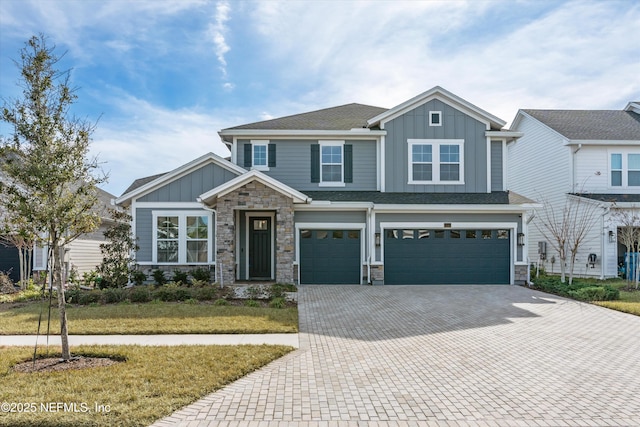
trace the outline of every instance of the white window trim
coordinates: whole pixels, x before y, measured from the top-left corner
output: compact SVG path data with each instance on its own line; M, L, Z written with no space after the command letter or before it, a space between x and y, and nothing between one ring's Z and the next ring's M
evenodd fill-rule
M251 169L253 169L261 171L269 171L269 140L250 140L251 146L252 165ZM267 163L264 165L254 165L255 159L255 155L254 148L257 146L264 146L266 154L265 158Z
M213 240L213 229L215 225L213 213L205 211L152 211L153 224L152 229L153 236L152 243L152 263L159 265L209 265L214 263ZM207 262L194 263L192 262L187 263L187 249L186 216L207 216L209 220L207 240L207 247L208 257ZM163 216L171 216L178 217L178 263L162 262L158 262L157 245L157 218Z
M429 120L429 126L442 126L442 111L429 111L429 116L428 114ZM433 121L433 117L437 115L439 117L439 121L438 123L434 123Z
M431 185L435 184L444 185L460 185L464 184L464 139L408 139L408 153L407 157L408 163L408 184L417 185ZM459 165L459 181L440 181L440 145L458 145L460 158ZM432 180L428 181L422 180L414 180L413 176L412 145L432 145Z
M640 186L632 186L628 185L628 174L630 171L629 167L628 162L628 154L635 154L640 155L640 151L632 149L616 149L614 150L608 150L607 154L608 172L609 175L607 184L609 189L639 189ZM614 154L620 154L622 158L622 164L621 173L622 177L620 186L613 186L612 183L612 171L613 173L611 157ZM637 171L634 169L630 170L633 171ZM616 169L615 171L620 171Z
M319 187L345 187L344 176L344 165L345 161L344 156L344 145L345 141L330 141L323 140L319 141L320 149L319 158L320 156L320 178ZM323 168L322 153L323 147L327 147L330 146L339 146L341 149L341 181L323 181Z

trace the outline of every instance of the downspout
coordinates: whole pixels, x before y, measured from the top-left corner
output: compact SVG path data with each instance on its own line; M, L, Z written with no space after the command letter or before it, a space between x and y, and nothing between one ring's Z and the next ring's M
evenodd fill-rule
M578 144L578 147L572 152L571 163L571 179L572 181L571 186L572 190L571 190L574 194L576 191L576 163L575 158L577 153L581 150L582 146L582 144Z
M371 248L372 244L371 237L371 216L372 208L370 205L367 209L367 254L366 262L367 266L367 279L368 283L366 284L372 285L371 274Z
M602 231L601 236L601 271L600 280L604 280L604 276L605 276L604 272L605 262L605 254L606 246L605 242L607 235L605 228L605 217L609 214L611 207L607 206L608 207L604 207L604 211L601 217L601 227Z

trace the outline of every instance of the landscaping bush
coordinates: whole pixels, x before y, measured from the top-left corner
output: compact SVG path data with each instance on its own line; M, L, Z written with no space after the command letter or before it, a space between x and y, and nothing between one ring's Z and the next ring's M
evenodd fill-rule
M80 295L82 292L79 288L75 287L69 289L65 291L65 302L68 303L79 303L80 297Z
M99 290L93 290L91 291L80 291L78 298L79 299L75 302L81 305L85 305L96 304L102 301L102 292Z
M148 279L147 278L144 272L139 270L136 270L131 272L131 279L134 284L139 286L144 284L144 281Z
M286 305L286 301L284 298L280 297L272 299L269 303L269 307L274 308L280 309L285 307Z
M535 280L534 287L535 289L550 293L583 301L606 301L619 299L619 290L608 285L595 285L592 283L584 283L574 279L574 282L570 285L567 283L561 283L559 277L555 276L540 276Z
M208 301L216 299L218 296L218 292L216 288L209 286L205 286L207 287L203 287L196 289L195 293L195 297L197 300L204 301Z
M154 279L156 287L157 286L162 286L166 284L167 283L167 279L164 271L158 269L153 271L152 275Z
M229 305L229 303L226 299L220 298L214 301L214 305L219 306L225 306Z
M188 273L183 271L178 270L174 270L173 277L173 282L183 285L188 285Z
M204 282L209 283L210 279L210 270L205 268L198 268L192 271L191 270L191 275L192 279L202 282Z
M103 299L104 303L109 304L122 302L128 298L128 295L125 289L121 288L107 288L102 291L103 295Z
M178 287L175 283L170 283L160 287L153 292L153 299L159 299L157 300L168 302L173 301L177 301L177 295L176 290L177 292Z
M250 299L252 300L246 300L244 305L248 307L260 307L261 305L258 301L254 300Z
M136 286L130 289L129 298L131 302L138 303L143 303L151 301L151 292L147 287L143 286Z

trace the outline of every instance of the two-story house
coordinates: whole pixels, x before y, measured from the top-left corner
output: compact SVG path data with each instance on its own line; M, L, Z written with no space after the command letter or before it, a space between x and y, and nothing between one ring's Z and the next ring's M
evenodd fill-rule
M523 137L508 143L508 182L509 188L527 197L533 198L545 205L530 224L528 234L528 255L533 262L539 260L547 270L559 271L558 259L549 246L543 243L540 247L546 247L546 254L538 254L538 242L548 242L551 236L536 224L546 212L561 213L569 197L595 209L591 226L578 253L575 273L603 278L616 277L626 249L616 238L621 222L621 213L640 210L640 102L631 102L622 110L519 110L511 128L522 133Z
M512 284L526 280L527 269L525 239L531 200L506 191L506 144L521 134L502 129L506 122L438 86L390 109L351 104L228 128L218 133L231 152L230 161L210 153L168 173L136 180L115 202L130 209L138 242L137 263L146 268L174 268L190 266L212 266L218 280L226 284L242 281L261 280L307 284L352 284L373 283L396 284Z

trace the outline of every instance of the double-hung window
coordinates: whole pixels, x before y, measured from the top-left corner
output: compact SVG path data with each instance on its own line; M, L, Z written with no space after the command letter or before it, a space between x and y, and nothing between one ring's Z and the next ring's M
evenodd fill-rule
M344 185L343 175L344 173L343 150L343 143L339 142L320 142L320 184L327 186L340 186Z
M640 153L628 152L618 152L616 153L610 153L610 186L613 187L625 188L632 187L640 187Z
M464 184L464 140L440 140L418 139L408 139L409 157L409 184Z
M154 222L153 236L154 236L152 260L158 264L208 264L212 262L213 220L211 213L198 211L174 212L153 212Z

